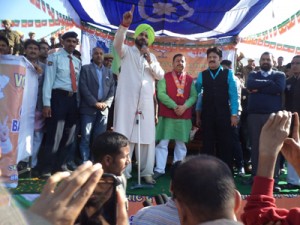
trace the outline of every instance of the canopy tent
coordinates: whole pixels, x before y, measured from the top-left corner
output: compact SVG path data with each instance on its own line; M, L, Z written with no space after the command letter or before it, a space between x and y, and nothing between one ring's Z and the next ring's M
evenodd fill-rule
M150 0L91 0L87 1L83 0L62 0L73 19L78 23L82 21L98 25L110 29L116 29L119 25L122 19L123 13L131 9L133 3L136 7L133 16L133 21L130 30L134 30L139 24L144 23L150 24L155 30L157 35L166 35L176 37L180 37L192 39L211 38L215 38L238 35L243 28L258 14L272 0L217 0L213 1L209 0L190 0L186 1L182 0L170 0L166 1Z

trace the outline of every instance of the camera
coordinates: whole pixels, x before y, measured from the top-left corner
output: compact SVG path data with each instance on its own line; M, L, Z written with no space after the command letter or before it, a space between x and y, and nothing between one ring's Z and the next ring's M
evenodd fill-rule
M116 225L117 219L117 198L116 187L120 184L120 180L113 174L108 173L104 173L98 183L93 193L87 202L85 206L79 216L76 222L82 225L90 225L103 224L103 221L111 225Z

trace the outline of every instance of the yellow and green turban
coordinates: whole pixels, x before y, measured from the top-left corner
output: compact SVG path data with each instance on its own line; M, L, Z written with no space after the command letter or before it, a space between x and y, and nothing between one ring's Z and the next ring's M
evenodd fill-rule
M155 34L154 30L150 25L146 24L141 24L136 28L135 32L134 37L135 38L141 33L146 31L148 35L148 46L152 45L153 41L154 43L155 38Z

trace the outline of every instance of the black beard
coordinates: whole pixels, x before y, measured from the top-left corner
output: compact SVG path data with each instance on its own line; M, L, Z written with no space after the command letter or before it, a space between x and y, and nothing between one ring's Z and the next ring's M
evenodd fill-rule
M135 40L135 44L138 48L142 48L144 45L147 46L148 46L148 43L143 39L138 39L140 40L136 39Z
M261 70L266 71L268 71L272 68L271 65L267 64L264 64L260 66L261 68Z

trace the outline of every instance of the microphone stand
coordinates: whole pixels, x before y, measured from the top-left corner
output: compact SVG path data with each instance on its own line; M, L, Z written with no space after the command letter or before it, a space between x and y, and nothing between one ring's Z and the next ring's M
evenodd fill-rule
M138 182L134 184L130 187L131 190L135 189L150 188L154 188L154 185L150 184L141 184L141 180L140 167L141 167L140 162L140 144L141 146L140 139L140 121L142 113L143 112L139 109L140 95L139 96L139 97L136 115L137 116L136 123L138 126L138 146L137 151L138 159ZM144 77L145 67L144 61L143 59L142 70L142 78ZM141 91L142 87L141 85L140 93L141 95Z

